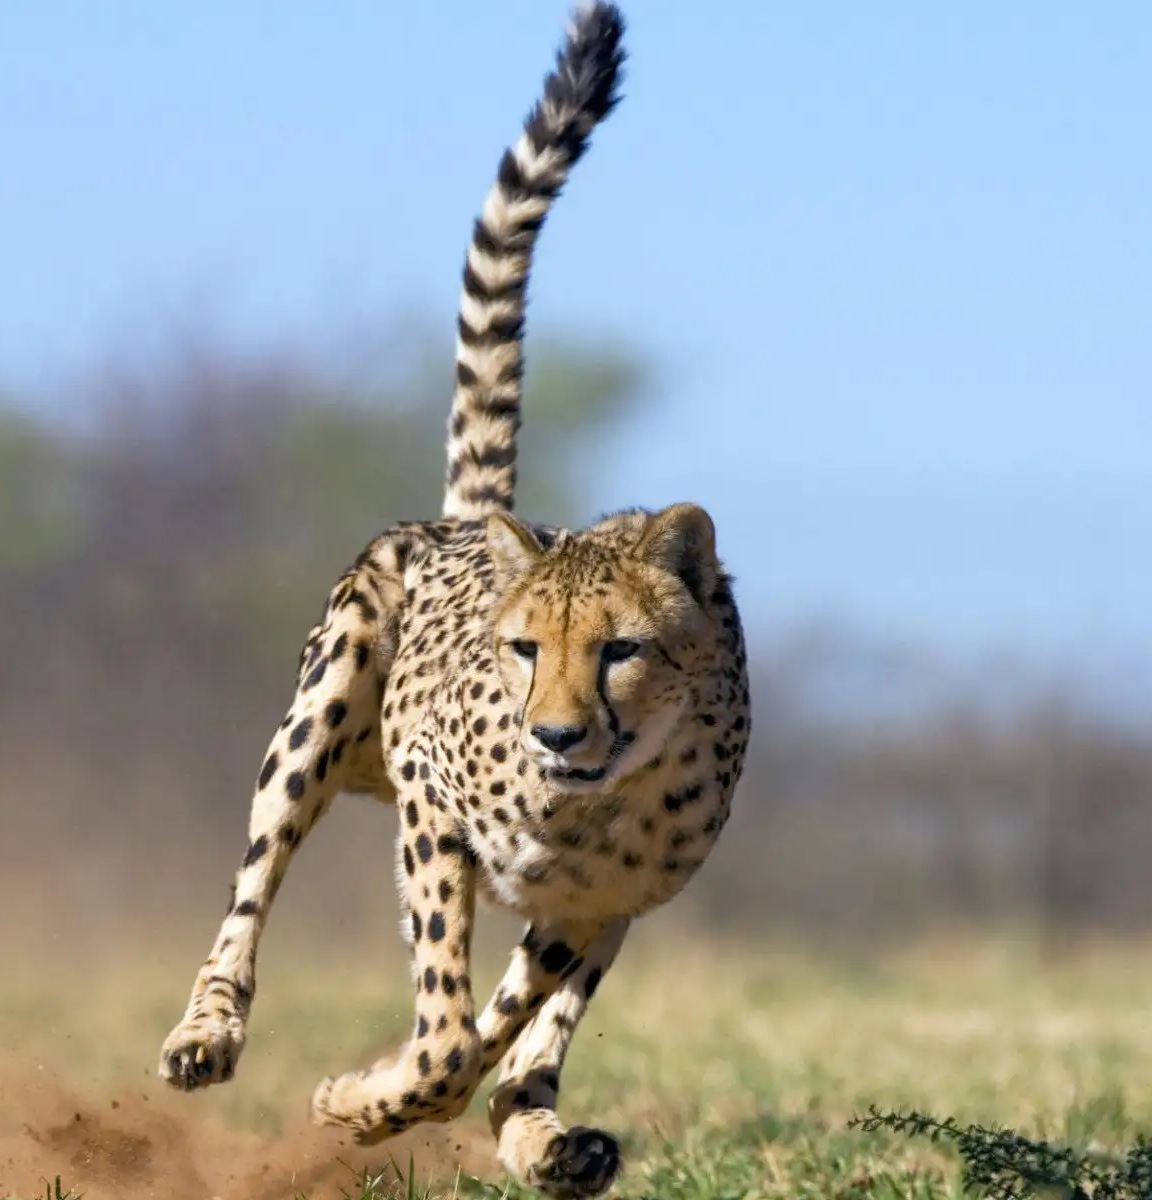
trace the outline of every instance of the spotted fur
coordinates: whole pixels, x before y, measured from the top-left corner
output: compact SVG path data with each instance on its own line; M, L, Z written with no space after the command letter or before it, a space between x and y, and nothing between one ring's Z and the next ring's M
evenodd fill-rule
M195 982L187 1011L162 1048L160 1075L187 1091L231 1078L246 1039L259 938L293 853L339 791L364 792L398 806L397 885L415 992L413 1035L395 1058L321 1082L312 1099L313 1117L373 1143L423 1121L447 1121L462 1112L488 1072L504 1061L488 1110L501 1160L516 1178L557 1197L597 1195L611 1184L620 1166L619 1143L602 1129L562 1126L555 1112L562 1066L574 1031L635 918L674 897L704 862L727 820L749 735L749 697L741 627L729 580L716 556L712 521L694 504L618 513L578 532L529 525L511 515L524 287L538 225L594 126L614 105L622 23L615 7L599 3L579 15L519 143L506 157L474 236L466 271L445 518L392 527L373 541L337 583L299 658L295 695L258 771L247 847L217 939ZM478 894L524 916L528 926L503 979L479 1013L472 993L470 947Z
M444 515L469 520L512 509L515 480L516 436L519 427L526 287L536 241L549 209L586 148L592 129L614 109L622 59L623 20L613 6L599 3L580 16L517 142L505 154L474 230L463 279L456 357L456 387L449 422L448 465Z

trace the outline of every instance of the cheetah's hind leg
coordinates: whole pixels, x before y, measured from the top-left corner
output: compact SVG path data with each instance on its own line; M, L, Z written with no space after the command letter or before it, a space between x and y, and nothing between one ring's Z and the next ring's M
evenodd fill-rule
M159 1075L176 1089L191 1090L230 1079L245 1042L247 1021L254 994L257 944L293 853L341 790L374 792L382 798L392 798L383 770L379 704L394 648L393 631L402 596L402 545L386 535L367 550L331 591L321 622L311 630L300 659L296 692L291 707L273 736L257 780L251 807L248 845L235 880L231 902L211 952L197 974L184 1016L165 1041L161 1051Z

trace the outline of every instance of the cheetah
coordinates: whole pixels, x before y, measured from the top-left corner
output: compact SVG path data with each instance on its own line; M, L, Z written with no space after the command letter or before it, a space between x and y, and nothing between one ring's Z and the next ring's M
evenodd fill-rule
M398 1056L320 1082L312 1096L311 1116L371 1145L419 1123L459 1116L492 1068L503 1063L487 1109L500 1161L513 1177L554 1197L594 1196L609 1188L621 1166L619 1142L605 1130L561 1124L556 1112L561 1069L579 1021L621 947L631 921L676 896L704 862L727 821L751 726L744 642L730 578L717 559L713 521L695 504L618 512L578 532L531 524L512 516L527 283L537 235L591 134L618 102L624 20L614 5L598 2L578 12L518 140L504 153L467 251L459 319L443 516L395 525L373 540L337 582L300 655L294 697L257 773L246 849L215 944L197 975L185 1014L161 1048L160 1076L188 1092L231 1079L243 1049L254 995L257 944L294 852L340 792L365 793L397 806L396 880L415 993L414 1029ZM501 983L477 1015L470 978L470 943L478 895L521 915L527 927Z

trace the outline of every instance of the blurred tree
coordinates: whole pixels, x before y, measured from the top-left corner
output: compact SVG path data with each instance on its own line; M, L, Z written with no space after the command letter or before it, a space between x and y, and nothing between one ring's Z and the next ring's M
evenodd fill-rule
M0 753L12 788L41 775L63 735L85 797L75 819L95 828L108 807L149 808L157 799L144 780L160 772L175 802L186 778L200 796L221 797L230 812L291 684L296 650L339 572L376 533L397 520L439 514L452 374L450 357L433 363L433 340L409 333L389 345L385 368L374 373L345 365L366 358L343 346L340 361L294 349L245 354L193 340L157 358L129 357L95 371L71 392L72 410L87 413L85 435L64 435L46 422L0 405ZM558 520L577 517L588 478L586 448L641 397L642 367L625 349L556 345L534 352L527 385L520 508L535 518Z
M83 437L0 403L0 872L30 868L27 833L40 822L52 879L85 859L123 866L136 905L141 845L168 886L224 834L215 851L229 862L246 819L249 791L268 734L291 694L296 651L336 575L375 533L395 521L439 512L452 363L441 339L406 329L388 343L326 355L292 348L245 354L200 341L152 358L136 354L90 374L71 390L71 413L90 413ZM1047 927L1054 943L1072 926L1138 926L1152 913L1152 744L1085 723L1074 679L1061 689L1066 706L994 663L957 673L935 655L836 622L760 642L754 655L756 734L732 828L690 892L700 914L722 914L723 928L803 928L853 944L940 918L1026 917ZM518 509L535 520L584 520L594 505L594 474L615 422L641 403L647 372L625 348L535 340L527 376ZM379 875L367 872L365 887L378 904Z
M68 552L78 534L79 489L70 465L70 451L27 418L0 403L0 574L32 572Z

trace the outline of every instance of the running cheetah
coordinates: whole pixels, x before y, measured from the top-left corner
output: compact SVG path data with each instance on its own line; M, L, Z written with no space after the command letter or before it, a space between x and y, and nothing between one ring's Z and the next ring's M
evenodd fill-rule
M424 1121L446 1121L462 1113L486 1074L504 1060L488 1109L501 1161L514 1177L556 1197L593 1196L609 1187L621 1166L618 1142L606 1131L561 1125L555 1113L560 1071L576 1026L619 950L631 920L676 896L704 861L726 822L750 731L745 652L730 580L717 560L711 519L692 503L614 514L579 532L531 525L512 516L526 286L538 231L595 127L616 105L624 22L614 5L597 3L579 12L519 140L505 154L474 231L464 271L443 518L397 525L375 539L338 581L300 657L295 696L257 775L247 847L214 948L198 973L185 1015L162 1046L160 1073L175 1088L191 1090L230 1079L245 1043L259 938L294 851L340 791L372 794L400 809L396 878L416 993L413 1036L395 1059L320 1082L312 1099L312 1117L373 1143ZM470 943L477 892L523 916L529 924L501 984L477 1016L470 981Z

